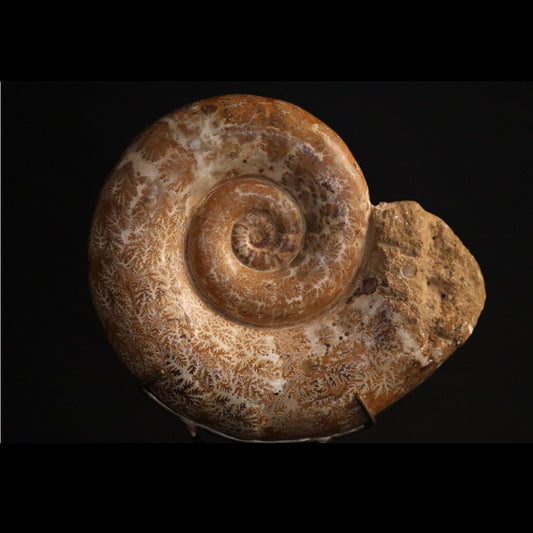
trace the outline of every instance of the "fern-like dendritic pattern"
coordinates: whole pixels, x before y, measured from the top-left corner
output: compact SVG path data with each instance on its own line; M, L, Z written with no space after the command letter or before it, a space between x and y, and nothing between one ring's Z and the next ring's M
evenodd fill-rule
M94 302L110 342L126 366L141 380L163 370L163 374L150 388L159 400L186 419L233 438L253 440L296 440L350 433L427 378L473 331L485 299L483 277L474 258L444 222L411 201L372 206L361 169L339 136L311 114L287 102L249 95L228 95L190 104L162 118L132 141L104 186L96 209L89 241L90 280Z

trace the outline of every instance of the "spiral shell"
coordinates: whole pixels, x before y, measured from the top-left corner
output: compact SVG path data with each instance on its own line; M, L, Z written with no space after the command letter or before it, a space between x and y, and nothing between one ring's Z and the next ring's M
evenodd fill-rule
M185 420L238 440L278 441L327 438L359 429L378 413L423 381L471 334L485 301L483 278L475 260L445 223L412 201L372 206L363 172L340 137L316 117L289 102L249 95L226 95L190 104L162 118L133 140L103 188L95 213L89 241L90 281L94 302L110 342L123 362L141 381L157 374L149 389L155 398Z

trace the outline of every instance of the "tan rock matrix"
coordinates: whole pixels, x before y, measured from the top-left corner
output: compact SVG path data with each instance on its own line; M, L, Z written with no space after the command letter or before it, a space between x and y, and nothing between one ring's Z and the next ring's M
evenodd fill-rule
M161 118L137 137L127 149L102 189L89 237L89 278L94 302L109 341L127 368L142 381L155 399L188 423L236 439L250 441L293 441L334 437L362 428L380 412L425 380L471 335L485 302L484 281L477 262L445 222L412 201L371 204L364 175L345 143L328 126L304 110L285 101L250 95L224 95L190 104Z

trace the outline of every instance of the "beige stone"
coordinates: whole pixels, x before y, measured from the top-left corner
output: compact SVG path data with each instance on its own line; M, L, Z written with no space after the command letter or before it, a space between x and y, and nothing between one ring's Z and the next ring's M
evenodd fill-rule
M445 222L412 201L371 205L367 184L359 166L339 136L311 114L288 102L249 95L226 95L193 103L165 116L136 138L122 157L103 188L94 216L89 242L90 280L94 303L111 344L128 369L147 384L150 394L191 426L199 426L232 438L255 441L291 441L328 438L358 430L432 374L472 333L485 302L485 289L479 265Z

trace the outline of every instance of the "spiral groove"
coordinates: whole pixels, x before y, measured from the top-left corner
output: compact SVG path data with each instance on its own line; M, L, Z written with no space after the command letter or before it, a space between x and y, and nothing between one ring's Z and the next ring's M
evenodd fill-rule
M305 259L305 220L298 204L289 192L266 179L248 176L223 182L210 192L196 211L187 233L186 252L188 271L194 284L208 303L218 312L233 320L263 326L271 326L291 319L298 314L300 307L289 307L285 298L287 289L282 284L282 280L292 275L298 267L293 265Z
M233 227L231 235L232 250L241 263L253 269L264 271L286 268L299 252L305 236L305 222L297 206L287 193L269 194L269 190L280 191L257 180L254 184L249 182L238 187L241 195L244 187L256 192L243 193L253 195L253 208L244 206L243 210L244 214L238 218Z
M124 363L140 378L162 368L167 372L157 384L156 396L182 415L217 431L243 438L295 437L347 431L362 421L352 408L356 385L345 386L332 408L339 415L318 423L311 411L295 407L312 397L316 381L311 370L306 370L304 354L313 353L320 325L316 318L327 316L353 289L355 277L362 262L371 207L366 183L359 166L340 138L322 122L300 108L286 102L247 95L227 95L190 104L162 118L135 139L103 188L91 230L90 250L93 297L108 336Z

